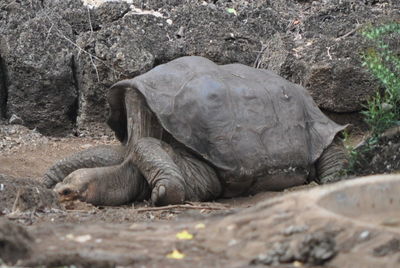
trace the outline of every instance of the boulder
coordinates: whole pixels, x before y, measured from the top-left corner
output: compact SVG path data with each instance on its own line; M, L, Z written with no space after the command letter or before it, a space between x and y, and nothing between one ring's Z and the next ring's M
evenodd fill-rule
M333 112L344 113L359 111L370 97L381 87L379 83L362 64L362 55L371 45L370 41L365 39L360 33L374 21L376 25L386 22L395 21L400 18L400 13L395 7L396 3L391 3L384 1L367 2L359 1L314 1L309 4L305 3L293 19L287 32L280 32L267 39L264 44L262 56L257 63L257 67L270 69L292 81L303 85L308 89L320 108ZM399 53L400 47L394 45L390 47Z
M10 1L11 3L1 9L5 21L0 29L1 39L0 54L3 61L3 77L7 78L6 88L7 104L6 112L8 116L15 114L23 120L25 125L31 128L36 128L43 133L56 135L61 134L71 129L74 124L76 115L77 93L73 69L73 43L74 38L71 26L56 15L41 9L40 1L30 1L38 5L32 8L21 3Z

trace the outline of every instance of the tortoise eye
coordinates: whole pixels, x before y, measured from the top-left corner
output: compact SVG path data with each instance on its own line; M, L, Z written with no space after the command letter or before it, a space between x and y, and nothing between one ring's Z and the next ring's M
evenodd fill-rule
M64 189L61 193L61 195L70 195L72 191L69 189Z

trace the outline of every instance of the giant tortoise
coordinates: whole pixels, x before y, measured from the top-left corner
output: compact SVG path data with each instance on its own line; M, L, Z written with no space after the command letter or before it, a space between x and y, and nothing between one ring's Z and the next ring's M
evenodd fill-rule
M143 75L116 83L109 89L108 100L111 111L108 124L121 142L122 146L105 146L95 147L71 156L58 162L47 171L42 180L49 188L54 186L62 200L78 199L97 205L117 205L150 198L154 205L174 204L186 201L205 201L223 197L232 197L253 194L262 191L273 191L304 184L312 180L322 183L336 180L347 161L343 145L337 136L345 127L335 123L324 115L304 88L290 82L267 70L253 68L240 64L218 65L203 57L186 56L156 67Z

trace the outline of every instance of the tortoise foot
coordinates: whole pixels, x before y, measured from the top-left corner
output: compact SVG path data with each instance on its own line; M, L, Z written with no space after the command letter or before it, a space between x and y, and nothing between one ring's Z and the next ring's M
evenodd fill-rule
M185 199L185 192L184 187L180 183L173 180L165 179L161 179L163 180L158 181L152 191L151 197L151 201L153 205L160 206L183 203Z

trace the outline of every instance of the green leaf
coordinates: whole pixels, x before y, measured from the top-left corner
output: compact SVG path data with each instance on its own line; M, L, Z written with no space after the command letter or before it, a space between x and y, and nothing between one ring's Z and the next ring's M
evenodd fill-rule
M233 8L227 8L226 11L231 14L235 14L233 15L237 16L237 13L235 9Z

